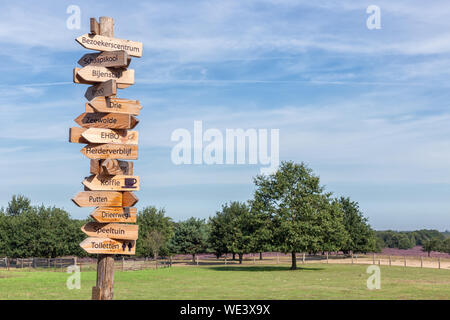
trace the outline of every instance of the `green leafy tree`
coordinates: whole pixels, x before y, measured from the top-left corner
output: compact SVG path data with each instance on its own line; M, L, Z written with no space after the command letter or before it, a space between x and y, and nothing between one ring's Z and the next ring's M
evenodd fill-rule
M435 239L426 240L423 244L423 251L427 252L429 258L432 251L438 251L441 246L441 240L437 238L433 238Z
M6 215L11 216L16 216L21 214L31 209L31 200L22 195L13 195L11 200L8 204L8 205L6 209Z
M136 251L137 255L146 257L150 256L154 258L156 253L162 256L169 256L169 249L168 247L170 239L174 236L174 224L170 217L165 216L165 209L158 209L153 206L149 206L138 212L137 220L139 227L139 232L142 236L138 238L137 242ZM156 246L158 250L155 250Z
M282 162L280 168L273 174L267 176L259 175L254 180L256 187L253 203L254 210L269 216L273 225L273 237L274 243L283 253L291 253L292 259L291 269L296 269L296 252L318 252L343 246L342 241L347 237L343 223L343 213L339 206L333 203L330 198L331 194L324 193L324 189L320 184L320 180L304 163L296 164L292 162ZM341 238L339 233L345 234Z
M191 254L192 256L194 264L197 254L206 252L208 249L209 227L206 223L204 219L197 219L192 217L187 220L179 222L175 224L175 230L174 235L171 239L170 244L170 249L172 253Z

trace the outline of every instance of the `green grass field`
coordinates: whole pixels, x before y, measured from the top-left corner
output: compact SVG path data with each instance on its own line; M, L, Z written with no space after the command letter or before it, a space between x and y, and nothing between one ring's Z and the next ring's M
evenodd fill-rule
M191 267L174 267L155 270L151 269L136 271L115 271L115 299L283 299L450 299L450 270L393 267L381 266L381 290L367 290L366 281L369 276L366 272L367 265L311 265L295 271L290 271L287 266L213 266ZM66 285L68 274L62 272L40 271L0 271L0 299L91 299L91 288L95 285L96 271L82 271L81 276L81 289L67 290Z

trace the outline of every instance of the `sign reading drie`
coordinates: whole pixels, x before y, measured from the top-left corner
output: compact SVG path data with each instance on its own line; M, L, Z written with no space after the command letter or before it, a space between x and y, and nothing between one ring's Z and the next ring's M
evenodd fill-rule
M87 128L98 128L121 129L132 129L137 125L139 121L133 116L127 114L113 113L83 113L74 120L78 124L82 127Z
M91 143L102 143L121 144L138 145L138 132L136 131L121 130L117 130L98 128L83 129L85 130L81 134L85 139Z
M84 249L87 252L93 254L114 254L135 255L135 240L116 240L105 238L89 237L80 243L80 247Z
M109 206L118 206L118 207L122 206L123 193L119 192L95 191L82 191L77 194L72 200L77 206L82 207L88 207Z
M106 223L90 222L85 224L81 229L84 233L91 237L105 237L113 239L134 240L138 239L138 225L128 224Z
M85 97L88 101L90 101L96 97L103 96L103 97L108 96L116 95L117 91L117 86L116 80L112 79L107 81L106 81L90 87L86 90Z
M142 43L133 41L96 35L85 34L75 39L83 46L88 49L102 51L113 51L122 50L126 52L129 56L140 57L142 56Z
M83 183L87 188L93 191L101 190L108 191L139 191L139 176L118 175L112 176L96 175L92 175L84 180Z
M89 144L80 150L81 152L89 158L92 159L127 159L134 160L138 158L138 147L135 145L129 145L107 144Z
M87 66L83 68L74 68L74 73L75 77L80 77L84 80L90 82L104 82L112 79L116 80L116 84L134 84L134 70L130 69L126 70L109 68L97 66Z
M133 162L122 161L115 159L107 159L103 160L91 159L90 162L90 173L100 175L133 175Z
M111 112L116 113L121 113L135 115L139 115L140 111L142 108L138 100L133 100L117 98L109 98L99 97L92 100L88 103L86 103L86 109L85 107L86 112L103 112L107 113Z
M108 223L111 222L122 222L135 223L137 219L137 208L109 207L98 207L89 215L98 222Z
M113 67L127 67L130 61L126 52L121 50L116 51L110 51L97 53L85 54L77 63L83 67L90 66Z

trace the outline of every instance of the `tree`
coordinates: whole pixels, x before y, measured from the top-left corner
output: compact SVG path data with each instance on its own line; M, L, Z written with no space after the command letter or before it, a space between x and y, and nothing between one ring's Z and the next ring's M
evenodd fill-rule
M441 245L441 243L440 239L436 238L433 239L427 240L426 240L423 245L423 249L422 250L428 253L428 257L430 257L431 250L432 251L438 251Z
M171 239L170 244L171 252L174 253L190 254L193 258L193 262L195 263L196 254L208 251L208 246L209 228L204 219L197 219L192 217L190 219L176 223L174 235Z
M139 233L144 236L137 239L136 254L145 257L151 256L155 258L155 251L156 241L159 242L158 253L159 255L166 256L170 254L168 245L171 238L174 234L174 224L170 217L165 216L165 209L158 209L153 206L149 206L138 212L138 216L137 219L139 227Z
M324 189L320 184L320 179L312 173L311 169L304 164L296 164L292 162L282 162L279 169L273 174L267 176L259 175L254 180L256 187L253 203L254 210L271 218L274 242L283 253L291 253L292 259L291 269L296 270L296 252L317 252L334 248L342 245L339 233L346 234L343 222L343 213L340 207L332 203L329 193L324 193Z
M22 195L13 195L11 200L8 204L8 205L6 209L6 215L11 216L16 216L21 214L31 209L31 204L30 206L31 201L30 199Z
M373 251L376 251L376 243L375 234L368 223L367 218L365 218L359 208L359 203L352 201L347 197L340 197L339 199L335 200L341 207L344 213L344 217L343 222L346 230L349 236L341 250L345 253L350 253L348 252L358 253L360 252L365 253Z

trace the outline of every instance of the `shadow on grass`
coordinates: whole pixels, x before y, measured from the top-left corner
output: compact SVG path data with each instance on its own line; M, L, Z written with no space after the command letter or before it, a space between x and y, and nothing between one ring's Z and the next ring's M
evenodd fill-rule
M289 266L219 266L215 267L210 267L208 268L217 271L240 271L251 272L274 271L317 271L324 270L324 268L312 267L297 267L297 270L291 270Z

